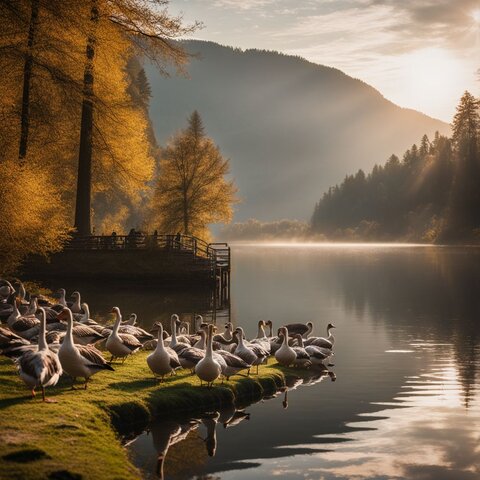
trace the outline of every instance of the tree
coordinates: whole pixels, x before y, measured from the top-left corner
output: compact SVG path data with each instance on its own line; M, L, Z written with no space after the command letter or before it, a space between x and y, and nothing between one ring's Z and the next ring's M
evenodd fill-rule
M45 256L50 253L61 249L64 243L69 237L70 229L68 225L68 210L60 198L59 187L54 184L48 171L38 166L32 166L27 169L14 160L10 159L0 163L0 232L0 275L11 274L21 261L29 255L34 254Z
M480 192L478 185L480 178L480 151L479 147L480 137L480 101L466 91L461 99L454 117L452 126L453 134L452 140L454 149L454 164L455 172L450 204L443 236L446 240L465 238L471 235L474 230L480 227Z
M186 26L182 25L182 18L169 15L166 9L167 0L90 0L90 25L88 29L84 73L79 155L75 217L75 227L79 235L89 235L91 231L91 199L93 135L94 125L94 112L96 105L94 91L94 62L97 49L102 48L102 40L107 45L116 34L128 39L133 53L145 55L156 63L161 71L165 71L165 63L181 68L187 61L188 55L182 48L173 44L171 40L194 31L199 25ZM99 28L104 30L103 36ZM112 30L112 35L107 34Z
M188 121L188 127L173 137L162 152L159 173L151 206L153 223L166 232L181 231L185 234L194 235L204 238L208 237L208 225L212 223L229 222L232 216L232 205L235 201L236 189L232 181L225 178L229 171L229 162L222 155L219 149L205 133L203 124L198 112L194 111Z

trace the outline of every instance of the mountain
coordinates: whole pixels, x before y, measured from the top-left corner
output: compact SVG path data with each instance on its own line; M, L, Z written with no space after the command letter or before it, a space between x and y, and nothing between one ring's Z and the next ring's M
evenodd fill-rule
M369 169L376 163L383 163L393 153L401 154L425 133L431 137L436 130L449 135L450 126L411 109L403 109L387 100L374 88L334 68L318 65L301 58L268 51L234 49L205 41L185 41L184 45L188 51L199 54L188 67L189 78L163 77L151 66L146 67L152 91L150 115L158 141L162 144L177 130L185 126L187 117L196 108L201 115L208 133L231 161L231 172L239 189L240 203L236 208L235 221L241 221L253 217L263 221L284 218L308 219L313 206L329 186L340 182L346 174L359 168Z

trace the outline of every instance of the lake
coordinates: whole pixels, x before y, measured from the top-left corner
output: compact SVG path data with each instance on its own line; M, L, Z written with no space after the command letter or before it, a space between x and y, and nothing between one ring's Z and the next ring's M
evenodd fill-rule
M230 314L233 322L244 327L248 338L255 336L257 320L272 320L275 328L285 323L313 321L315 334L324 334L329 321L336 325L335 364L331 376L313 372L310 381L291 383L288 392L257 404L186 418L157 421L127 445L133 461L147 478L195 479L257 479L281 477L285 479L473 479L480 478L480 408L478 398L480 355L480 250L474 248L367 245L237 245L232 247L233 266ZM149 294L144 298L135 295L119 297L125 310L140 310L146 324L156 318L165 319L179 307L185 314L190 306L179 306L189 295ZM193 309L202 310L200 297Z

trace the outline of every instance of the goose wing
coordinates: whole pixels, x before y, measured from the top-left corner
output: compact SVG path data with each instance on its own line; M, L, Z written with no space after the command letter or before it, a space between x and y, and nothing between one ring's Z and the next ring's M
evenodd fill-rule
M93 329L86 325L80 324L74 326L72 332L74 336L81 338L92 337L95 339L102 339L103 337L102 335L98 333Z
M310 357L308 353L304 348L298 347L292 347L296 354L297 358L297 360L305 359L306 360L310 359Z
M325 348L330 350L333 348L333 344L330 341L323 337L313 337L313 339L312 340L308 339L307 340L308 345L313 345L319 347Z
M140 341L134 336L130 334L119 334L119 336L123 344L133 352L134 351L142 347L142 345Z
M102 354L95 346L91 345L76 345L76 347L83 358L89 362L87 366L92 367L102 368L110 370L114 370L106 361Z
M2 349L6 348L10 346L12 342L16 342L24 344L29 344L28 340L24 339L8 329L0 326L0 349Z
M28 330L39 325L40 321L34 316L25 316L17 318L11 326L12 330L19 332L23 332Z
M304 348L310 356L323 360L327 358L329 355L324 352L326 351L322 351L321 348L313 345L308 346Z
M235 368L241 369L245 369L250 367L250 365L243 360L243 359L236 355L231 353L224 350L220 350L216 351L216 353L222 356L227 364L229 366Z
M61 365L56 354L48 349L43 351L32 350L26 351L17 361L19 370L32 378L36 379L41 385L47 382L55 376L59 377L62 373Z
M266 357L270 354L269 353L265 348L265 347L260 344L256 343L254 343L249 346L249 347L257 357Z
M194 347L188 347L183 350L179 355L179 356L192 363L196 365L199 361L203 359L205 355L205 351L199 349Z
M168 354L170 358L170 364L171 368L177 368L181 367L177 353L171 348L169 347L165 347L165 349Z

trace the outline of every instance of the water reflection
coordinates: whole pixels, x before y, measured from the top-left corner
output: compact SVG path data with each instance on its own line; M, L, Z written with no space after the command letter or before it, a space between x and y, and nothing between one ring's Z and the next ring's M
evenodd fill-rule
M142 469L145 478L200 478L204 475L231 470L236 471L260 466L260 463L240 461L235 447L244 447L236 441L242 433L221 434L221 441L228 442L219 459L215 462L207 461L207 457L215 457L218 445L217 433L220 426L220 433L230 429L235 430L244 422L251 423L251 411L245 411L253 406L236 406L232 405L225 406L217 411L209 412L193 417L176 419L162 419L152 422L146 432L127 444L129 450L135 464ZM312 369L306 378L288 377L286 387L261 402L262 407L275 399L280 400L284 410L289 407L289 393L302 385L315 385L327 377L334 381L336 377L334 373L325 369ZM264 452L262 445L256 438L252 438L256 453L264 453L269 456L278 457L284 456L286 452L278 450L273 456L270 451L270 447ZM317 451L310 448L291 449L291 454ZM242 431L256 430L255 419L252 419L252 425L247 427ZM183 454L188 451L188 458ZM281 420L277 416L276 423ZM277 415L282 413L277 411Z

